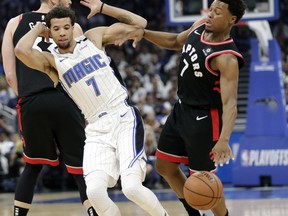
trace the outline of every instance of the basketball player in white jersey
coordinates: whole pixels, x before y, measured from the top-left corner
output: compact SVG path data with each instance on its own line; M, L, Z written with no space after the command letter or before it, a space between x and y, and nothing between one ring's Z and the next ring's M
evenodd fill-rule
M121 20L129 24L116 23L108 27L100 27L89 30L81 37L73 40L73 29L75 18L73 11L62 7L56 7L48 13L45 20L51 35L57 46L50 53L33 50L33 44L38 36L47 33L47 27L39 23L19 41L15 49L17 57L28 66L45 73L52 79L56 85L59 81L70 96L82 111L88 123L86 130L86 136L83 166L88 198L99 215L115 216L121 215L119 209L108 196L107 188L115 185L120 175L122 190L126 197L134 202L151 215L156 216L168 215L153 192L141 184L145 177L146 157L143 144L144 136L143 123L139 111L134 107L128 104L128 95L126 90L116 77L113 70L109 65L110 61L105 52L105 46L125 37L128 33L137 29L146 27L147 21L136 14L120 9L116 12L122 15L129 14L130 20ZM85 0L80 2L84 5L94 4L96 8L92 10L112 16L112 7L97 0ZM134 45L138 41L134 40Z

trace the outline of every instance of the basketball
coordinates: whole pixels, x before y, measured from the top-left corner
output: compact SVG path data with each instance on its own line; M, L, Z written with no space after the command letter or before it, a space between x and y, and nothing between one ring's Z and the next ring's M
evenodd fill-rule
M218 204L221 199L223 195L223 187L222 183L218 177L214 174L210 172L205 171L201 171L191 175L186 181L183 189L184 197L188 204L192 207L199 210L205 210L212 209Z

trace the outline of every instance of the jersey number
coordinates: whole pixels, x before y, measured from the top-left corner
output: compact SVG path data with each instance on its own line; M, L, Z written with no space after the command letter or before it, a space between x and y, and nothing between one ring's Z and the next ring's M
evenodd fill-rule
M86 83L88 86L92 86L96 94L96 96L99 96L101 94L99 89L97 85L97 83L94 77L92 77L86 81Z
M186 59L183 59L183 61L185 65L182 70L180 74L180 75L182 78L185 71L186 71L189 66L189 65Z

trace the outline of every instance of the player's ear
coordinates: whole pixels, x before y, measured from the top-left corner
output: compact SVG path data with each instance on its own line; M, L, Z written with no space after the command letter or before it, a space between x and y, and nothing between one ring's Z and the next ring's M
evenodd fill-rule
M50 29L48 29L47 33L46 42L49 43L50 42L50 38L52 38L52 37Z
M230 21L231 24L235 24L237 19L237 16L231 16Z

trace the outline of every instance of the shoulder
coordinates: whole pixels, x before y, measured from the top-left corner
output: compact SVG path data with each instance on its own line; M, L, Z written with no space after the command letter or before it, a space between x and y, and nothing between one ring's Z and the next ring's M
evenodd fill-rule
M202 18L194 22L192 26L191 25L191 30L195 30L196 28L200 28L199 27L204 25L206 21L206 18Z
M6 31L10 31L11 33L15 33L14 32L22 18L22 14L19 15L10 19L7 24L5 32Z
M105 29L106 31L107 27L98 27L91 29L84 33L84 36L88 38L87 39L93 43L98 49L102 50L104 49L103 44L103 36L105 33Z
M83 31L81 27L78 23L75 23L74 25L74 29L73 33L75 38L80 36L83 35Z
M238 57L231 53L224 53L220 55L219 55L214 58L213 59L211 63L214 70L218 70L223 72L224 71L229 68L229 70L233 70L238 68L240 67L238 59Z

